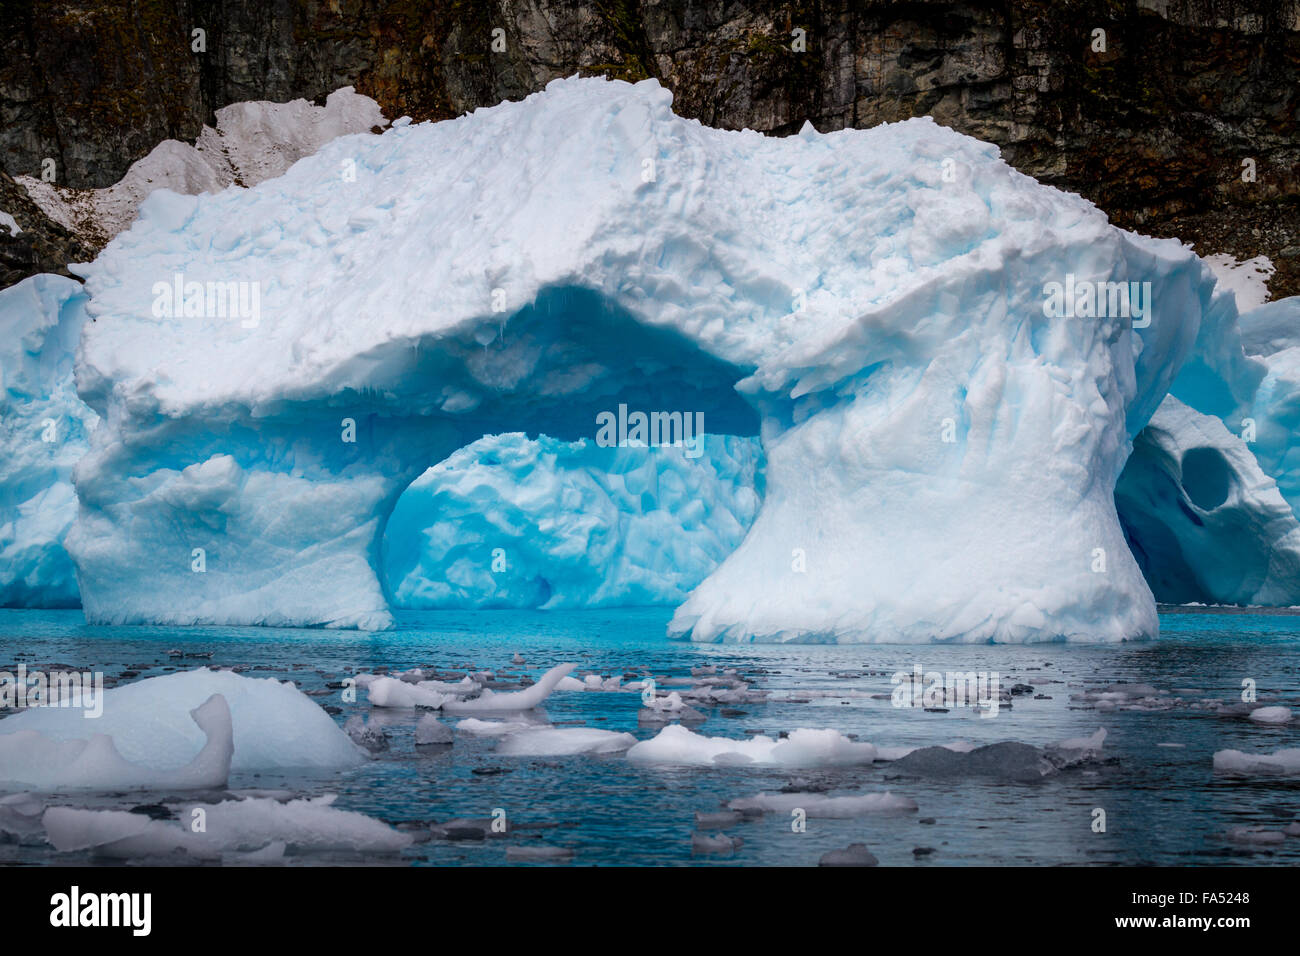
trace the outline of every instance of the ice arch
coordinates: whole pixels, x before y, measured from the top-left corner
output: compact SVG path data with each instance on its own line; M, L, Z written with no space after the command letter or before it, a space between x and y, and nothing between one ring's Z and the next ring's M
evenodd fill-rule
M1117 640L1155 633L1154 601L1126 547L1111 495L1130 445L1193 352L1208 395L1223 382L1221 332L1236 316L1199 260L1181 244L1124 234L1081 198L1040 186L1001 163L995 148L924 121L781 139L711 130L671 113L671 95L654 83L553 82L544 93L442 124L401 124L379 137L344 137L258 188L198 197L153 193L136 223L86 269L90 316L77 368L79 394L105 419L76 474L80 516L69 539L90 620L386 626L392 619L377 575L379 540L397 496L425 467L489 431L591 434L595 412L619 403L704 411L710 431L759 429L766 458L766 498L745 540L676 612L672 632L699 640ZM1137 280L1151 283L1144 319L1085 308L1064 314L1044 308L1045 283L1097 289ZM258 290L259 311L230 318L186 293L170 313L154 291L172 284ZM342 419L356 423L356 443L340 442Z

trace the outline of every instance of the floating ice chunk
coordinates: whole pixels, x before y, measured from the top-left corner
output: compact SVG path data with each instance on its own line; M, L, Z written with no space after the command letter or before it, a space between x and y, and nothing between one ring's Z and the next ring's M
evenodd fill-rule
M1229 829L1226 834L1227 838L1234 842L1256 845L1275 845L1286 842L1286 834L1278 830L1271 830L1261 827L1255 827L1238 826Z
M700 766L757 764L795 767L834 766L869 764L876 758L876 748L868 743L857 743L832 729L797 729L782 741L760 735L746 740L699 735L680 725L669 725L653 738L638 743L629 750L627 758L634 763Z
M344 724L344 731L354 743L373 753L387 751L390 747L390 741L382 727L369 725L360 715L352 715Z
M345 850L369 853L395 853L411 844L413 838L361 813L333 808L334 794L316 798L295 800L285 803L265 798L225 801L215 804L182 804L178 809L179 823L126 812L57 807L48 809L42 819L50 842L60 851L92 850L98 855L119 858L155 857L179 850L198 858L217 859L223 852L258 850L278 841L298 852ZM193 832L187 825L198 808L205 814L206 832Z
M373 707L388 708L412 708L420 706L436 709L443 707L452 697L448 694L426 688L422 686L409 684L399 679L380 676L370 681L366 689L370 703Z
M42 831L41 818L45 808L45 802L34 794L27 792L22 792L0 797L0 842L7 840L23 841Z
M742 847L744 842L742 838L729 836L725 834L709 835L696 832L692 834L692 852L703 854L730 854Z
M134 764L157 770L173 769L191 761L207 739L189 714L214 694L220 694L229 706L233 731L234 753L230 764L233 772L293 769L340 769L360 764L366 757L319 706L290 683L201 668L134 682L104 691L104 713L97 719L83 719L81 709L54 707L32 708L0 722L0 738L20 730L35 730L61 740L85 740L97 733L109 734L122 757Z
M1218 751L1213 755L1213 767L1216 772L1245 776L1262 775L1289 775L1300 774L1300 748L1280 749L1272 754L1247 754L1239 750L1229 749Z
M415 728L415 745L420 746L447 744L452 744L454 736L452 728L438 720L433 714L426 713L422 715Z
M1276 725L1288 723L1292 717L1291 709L1284 706L1267 706L1252 710L1249 715L1249 719L1258 723Z
M20 729L0 736L0 789L24 788L48 792L65 790L204 789L224 786L228 780L234 748L231 713L225 698L217 693L189 713L195 725L206 737L206 743L186 765L173 769L162 769L133 763L123 757L113 737L102 732L84 738L63 739L35 730Z
M727 805L729 809L742 813L756 811L788 814L797 809L803 810L809 818L848 819L871 813L913 812L918 810L918 805L913 799L887 792L834 796L818 793L761 793L754 797L731 800Z
M585 691L586 687L585 682L574 677L570 676L566 676L557 683L555 690L560 691Z
M1077 750L1100 751L1108 734L1105 728L1100 728L1088 737L1069 738L1054 744L1055 748L1061 750Z
M522 691L498 693L485 689L479 697L468 700L447 700L442 706L444 712L455 714L491 713L529 710L540 706L555 689L561 679L577 665L569 663L557 665L546 672L536 683Z
M880 861L869 851L865 844L859 843L854 843L845 848L830 851L824 854L819 860L818 866L833 867L876 866Z
M512 756L555 756L581 754L606 754L624 751L638 742L632 734L582 727L567 727L563 728L533 729L510 734L501 739L495 753Z

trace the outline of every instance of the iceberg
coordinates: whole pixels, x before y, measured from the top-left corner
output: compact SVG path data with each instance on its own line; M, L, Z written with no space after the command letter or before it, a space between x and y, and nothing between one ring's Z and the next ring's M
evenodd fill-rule
M1155 601L1127 547L1112 495L1131 442L1170 390L1203 414L1223 415L1249 399L1253 366L1240 350L1234 302L1189 248L1120 231L1086 200L1040 185L1003 164L995 148L923 120L782 139L711 129L672 114L670 93L657 84L572 78L527 98L440 123L397 122L382 135L342 136L260 186L189 197L159 189L142 202L137 222L82 271L90 298L77 371L78 393L103 419L75 473L80 512L66 545L76 561L88 621L391 627L381 543L399 497L420 474L486 435L516 432L570 442L597 437L602 418L701 417L708 434L762 439L764 496L743 540L684 600L670 630L695 641L1114 641L1155 635Z

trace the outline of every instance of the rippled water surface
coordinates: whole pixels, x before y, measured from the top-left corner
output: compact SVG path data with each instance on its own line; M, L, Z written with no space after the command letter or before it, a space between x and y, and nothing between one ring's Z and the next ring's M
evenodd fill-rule
M574 612L406 612L395 631L378 633L242 628L87 627L78 611L0 611L0 668L70 666L145 677L195 666L242 666L249 675L294 679L308 693L355 672L415 667L536 676L557 662L576 661L580 674L682 677L702 666L734 667L770 700L708 709L699 733L731 737L828 727L884 747L1015 740L1039 746L1108 729L1103 760L1026 784L974 778L937 780L903 776L886 761L866 767L801 770L749 767L666 768L634 766L621 755L532 758L497 756L493 739L458 734L451 748L414 748L414 712L372 712L365 702L345 704L335 690L314 699L339 708L338 723L355 713L369 715L388 730L392 747L356 770L313 777L235 776L230 787L284 788L307 795L337 793L340 808L362 811L422 836L431 822L505 811L512 823L547 825L481 841L423 840L391 862L440 865L502 865L508 846L561 846L575 850L574 863L592 865L809 865L831 849L864 842L884 865L1083 864L1276 864L1300 862L1300 836L1275 847L1249 847L1224 838L1230 826L1280 826L1300 818L1300 778L1223 778L1212 770L1212 754L1227 747L1260 754L1300 745L1300 616L1290 613L1164 612L1159 642L1113 646L849 646L693 645L667 640L665 608ZM727 829L745 842L733 855L692 855L693 816L732 799L792 786L838 793L888 790L914 798L920 811L837 820L809 819L806 832L792 832L790 817L772 814ZM891 706L892 674L919 665L927 671L997 671L1004 690L1018 683L1034 687L990 720L962 707L942 713ZM639 694L624 692L558 692L543 708L551 722L629 731L644 740L656 730L638 727ZM1154 685L1174 701L1158 709L1102 711L1075 696L1121 681ZM1240 702L1244 678L1256 681L1261 703L1296 707L1296 721L1280 727L1262 726L1195 701ZM0 844L0 862L86 862L89 858L41 847ZM168 795L60 796L54 802L130 808ZM1106 832L1092 832L1095 808L1106 811ZM516 651L526 659L524 667L509 664ZM174 650L212 658L169 657Z

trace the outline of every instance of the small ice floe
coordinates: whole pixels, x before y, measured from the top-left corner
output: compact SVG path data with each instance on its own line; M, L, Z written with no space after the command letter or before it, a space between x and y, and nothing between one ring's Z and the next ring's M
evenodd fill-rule
M1254 845L1274 845L1284 843L1287 839L1286 834L1279 830L1271 830L1261 827L1255 827L1238 826L1229 829L1225 835L1232 842Z
M627 756L633 763L692 766L767 765L796 767L841 766L868 764L876 760L876 748L868 743L856 743L833 729L797 729L781 740L758 736L743 740L699 735L680 725L665 726L654 738L638 743L629 750Z
M706 715L683 701L681 695L674 690L665 696L654 698L638 712L638 724L642 726L666 724L674 720L686 722L701 722L706 719Z
M1180 707L1181 701L1165 691L1145 683L1125 683L1121 682L1071 695L1071 701L1090 704L1100 712L1121 711L1161 711Z
M33 793L21 792L0 798L0 843L8 841L24 842L42 832L41 818L47 805Z
M443 712L455 714L492 713L526 711L540 706L555 689L559 683L576 665L570 662L551 668L535 683L524 690L499 693L486 689L476 698L447 700L442 706Z
M585 682L574 677L570 676L565 676L556 685L556 691L570 692L575 691L586 691L586 686Z
M914 799L886 792L830 796L820 793L761 793L754 797L735 799L727 804L728 809L744 814L753 812L789 814L796 810L802 810L808 818L849 819L872 813L917 812L918 806Z
M436 716L430 713L426 713L421 716L415 727L414 736L416 746L448 745L453 743L454 736L452 728L438 720Z
M741 822L746 818L746 814L735 810L726 810L713 812L695 812L695 827L700 830L711 829L723 829Z
M511 658L511 665L524 665L526 662L524 657L516 651Z
M1187 744L1175 742L1160 742L1155 746L1163 748L1185 748Z
M234 750L230 766L232 773L290 769L343 769L361 764L366 757L321 707L290 683L201 668L134 681L103 692L103 713L96 719L85 719L81 708L35 707L0 721L0 747L7 746L5 738L19 731L36 731L62 742L87 741L99 734L110 736L122 759L150 770L173 772L193 760L209 739L190 714L214 695L221 695L229 709ZM6 783L15 764L0 757L0 789L15 789L22 785ZM37 759L51 773L55 763L48 754ZM87 750L87 760L99 752L93 748Z
M1290 709L1284 706L1267 706L1253 709L1249 715L1249 719L1258 723L1270 725L1279 725L1288 723L1292 717L1292 713Z
M343 729L352 741L372 753L384 752L390 749L390 741L386 732L380 726L371 726L359 715L352 715L345 723Z
M866 845L861 843L854 843L844 848L830 851L824 854L819 860L818 865L824 867L862 867L877 866L879 861L868 849Z
M550 846L511 846L506 849L506 860L512 862L567 862L573 859L576 851L567 848Z
M178 804L176 820L163 820L125 811L51 807L41 819L49 841L61 852L89 850L100 857L128 859L168 856L178 851L200 859L220 859L223 853L258 851L280 842L300 853L346 850L373 854L398 852L412 843L414 838L364 814L333 808L334 794L285 802L260 798L224 801L216 804ZM188 824L200 809L204 815L205 831L193 832Z
M193 722L206 738L204 745L187 764L173 769L135 763L123 756L113 736L99 732L86 738L63 740L32 729L0 735L0 789L27 789L40 791L165 789L188 790L224 787L228 781L234 749L231 713L225 698L215 693L190 713ZM8 719L7 724L18 723L18 717Z
M1108 734L1107 729L1101 728L1088 737L1078 737L1065 739L1053 745L1051 749L1063 751L1087 751L1100 752L1104 746L1104 742Z
M502 738L496 748L496 754L510 756L562 756L582 754L605 754L622 752L637 743L636 738L631 734L584 727L562 727L564 728L532 729L510 734Z
M1213 768L1216 772L1242 776L1280 776L1300 774L1300 748L1278 750L1272 754L1247 754L1239 750L1229 749L1215 752L1213 756Z
M691 844L693 854L730 854L741 848L744 842L742 838L729 836L721 833L714 835L693 832Z
M398 708L409 709L419 706L434 709L442 708L445 703L452 699L452 695L419 685L413 685L397 678L387 677L374 677L365 687L371 706L379 708Z

